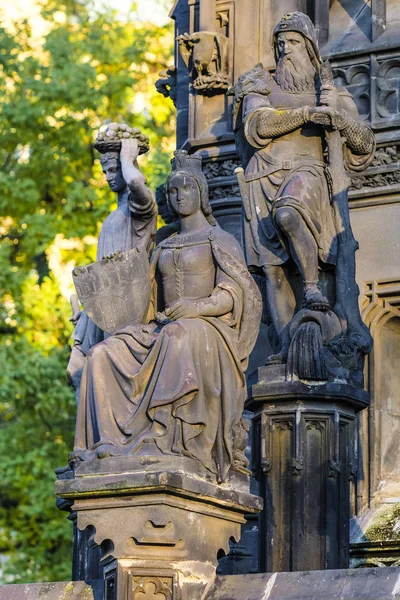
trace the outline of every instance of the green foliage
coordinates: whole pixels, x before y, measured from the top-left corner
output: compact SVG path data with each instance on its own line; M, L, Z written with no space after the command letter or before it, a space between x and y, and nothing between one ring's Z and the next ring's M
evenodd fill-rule
M0 552L4 557L0 579L17 582L70 579L71 525L56 507L53 495L54 468L65 464L73 443L75 403L64 373L68 359L68 341L71 331L65 281L73 265L89 263L94 257L93 236L97 236L99 225L112 208L115 200L105 183L92 143L99 126L108 121L126 122L145 131L150 136L151 152L138 160L152 188L166 180L173 143L174 119L173 104L155 92L154 84L159 72L171 63L173 40L171 28L139 22L121 22L114 11L95 8L89 0L41 0L45 34L39 43L28 20L0 26L0 239L0 286L2 301L0 332L0 442L1 461L0 522Z
M6 341L0 344L0 362L7 367L0 378L0 416L2 423L0 439L0 452L2 457L0 499L0 550L6 557L4 581L70 580L71 525L56 507L52 491L54 484L54 466L65 464L67 454L73 442L74 412L74 399L70 389L66 388L64 370L68 355L67 348L53 349L47 356L34 348L22 337L8 345Z

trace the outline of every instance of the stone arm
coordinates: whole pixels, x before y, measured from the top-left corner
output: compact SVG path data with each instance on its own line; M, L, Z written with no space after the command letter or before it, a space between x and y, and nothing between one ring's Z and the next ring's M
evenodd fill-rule
M340 94L340 99L342 110L337 122L337 127L340 131L342 136L346 139L346 143L349 149L356 154L363 155L369 154L374 151L375 143L375 138L373 133L369 127L359 122L359 116L352 97L348 94Z
M259 138L270 139L284 135L293 131L303 126L309 120L309 108L306 106L301 108L286 110L278 110L270 108L260 109L251 119L253 129L255 126L255 132Z
M222 316L232 311L234 302L231 294L226 290L218 289L207 298L199 300L194 302L197 307L199 312L199 316Z
M141 214L147 214L155 211L155 204L152 192L147 186L145 176L141 173L137 161L139 150L137 139L123 139L120 157L122 174L125 181L130 192L130 207L133 212Z
M227 290L221 289L216 289L209 297L197 300L183 299L179 300L173 304L173 306L165 310L166 316L172 320L177 320L183 318L212 317L217 317L225 315L233 310L234 302L231 294Z
M370 165L374 156L376 142L374 134L367 126L360 122L358 110L350 93L344 88L337 88L333 86L327 86L322 91L320 98L321 105L315 109L315 113L323 111L330 115L331 123L335 129L340 131L341 137L345 140L344 149L344 158L345 168L351 172L360 172ZM318 117L318 113L313 116Z
M309 107L305 106L300 108L284 110L277 110L271 107L267 97L256 94L251 94L244 99L244 109L245 135L248 142L253 146L258 147L262 147L268 144L271 139L287 134L301 127L309 121Z

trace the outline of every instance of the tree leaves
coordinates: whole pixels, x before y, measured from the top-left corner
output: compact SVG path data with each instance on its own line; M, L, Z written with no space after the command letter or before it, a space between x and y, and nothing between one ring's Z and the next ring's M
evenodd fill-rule
M65 374L69 351L67 343L73 327L68 321L70 310L66 296L73 264L84 264L94 259L93 240L101 223L114 205L115 198L105 183L98 157L92 147L95 134L103 123L113 121L143 128L150 138L151 151L139 159L143 170L153 189L166 179L174 141L174 109L172 103L159 95L154 87L158 74L170 64L173 47L172 29L147 23L118 21L116 12L97 8L88 0L42 0L43 38L39 44L28 20L23 19L9 28L0 26L0 252L0 288L2 300L0 331L0 449L1 456L0 525L0 551L5 558L0 570L0 578L6 582L61 580L70 578L72 528L65 515L56 508L53 494L54 468L66 464L68 453L72 448L75 422L75 402Z

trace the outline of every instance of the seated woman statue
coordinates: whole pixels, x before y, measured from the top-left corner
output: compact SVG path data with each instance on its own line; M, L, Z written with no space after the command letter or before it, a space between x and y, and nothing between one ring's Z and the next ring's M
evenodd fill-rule
M146 324L134 324L127 326L89 351L83 374L77 421L75 447L71 460L85 460L120 455L145 454L150 444L157 453L195 458L220 481L224 480L232 463L234 430L240 421L246 394L245 368L258 334L262 305L259 291L247 269L238 243L234 237L221 229L213 217L209 202L207 181L201 170L201 158L177 150L167 185L169 204L179 217L180 231L158 245L153 255L150 270L153 292Z

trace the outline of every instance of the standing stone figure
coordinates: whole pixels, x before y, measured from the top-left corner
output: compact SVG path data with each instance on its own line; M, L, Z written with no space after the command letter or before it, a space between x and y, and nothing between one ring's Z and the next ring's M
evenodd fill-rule
M230 93L234 96L234 123L238 149L245 171L238 174L244 203L243 226L245 254L249 269L264 274L266 283L266 304L273 327L275 354L268 358L267 363L286 363L293 331L292 322L295 313L306 310L309 319L318 321L322 329L323 343L327 342L324 329L329 328L328 341L345 330L337 325L335 307L338 303L339 293L335 288L339 273L343 277L342 265L338 265L338 249L342 230L351 231L339 209L335 208L334 196L336 189L347 190L348 185L345 170L358 173L372 162L375 146L374 135L367 126L359 122L358 112L352 97L345 88L335 87L328 65L321 62L315 29L309 17L299 11L283 16L273 32L273 43L277 69L272 77L260 64L240 78ZM333 174L329 137L334 132L338 137L340 148L336 158L340 182ZM353 247L347 258L351 263ZM352 324L346 324L347 332Z
M152 297L146 323L128 325L91 349L88 354L83 374L76 429L75 449L71 459L77 461L121 455L142 454L184 456L196 460L220 481L224 480L235 459L235 431L238 436L237 443L242 446L240 422L246 394L245 372L248 357L256 341L261 317L261 299L257 287L248 271L240 248L234 237L221 229L213 217L209 202L207 181L201 170L201 158L177 150L175 154L174 168L167 181L167 195L171 208L179 217L180 231L159 244L153 255L150 270Z
M141 247L149 256L154 247L157 222L157 209L152 192L146 185L146 179L140 171L137 160L138 155L148 150L148 138L137 129L132 129L124 124L110 123L104 133L99 133L94 146L102 154L101 163L108 184L113 192L117 193L118 207L104 220L98 241L96 260L100 260L117 252L124 252L136 247ZM92 347L104 339L104 333L88 316L85 311L78 310L71 319L75 326L73 334L74 343L71 353L67 373L74 389L77 400L79 399L81 376L87 353Z

